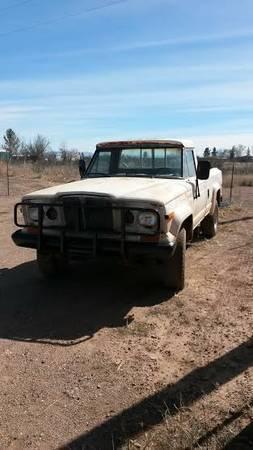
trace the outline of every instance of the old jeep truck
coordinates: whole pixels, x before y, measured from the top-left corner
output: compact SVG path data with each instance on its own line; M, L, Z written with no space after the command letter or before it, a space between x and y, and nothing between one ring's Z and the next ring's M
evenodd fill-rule
M190 142L170 140L142 140L134 141L108 142L97 144L95 152L82 180L41 190L24 196L21 203L15 205L15 223L20 229L13 234L13 240L18 246L36 249L38 266L43 274L50 275L62 271L71 260L102 257L110 259L115 255L132 262L151 263L152 273L157 273L162 284L167 287L178 290L183 289L185 280L185 257L186 243L192 240L194 230L199 226L207 239L212 237L217 233L218 209L222 196L222 172L215 168L211 169L207 161L197 161L193 146Z

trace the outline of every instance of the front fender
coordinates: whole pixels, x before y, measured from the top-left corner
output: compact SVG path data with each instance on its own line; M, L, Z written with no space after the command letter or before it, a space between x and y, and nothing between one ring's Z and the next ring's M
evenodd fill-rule
M190 217L192 217L192 211L190 207L185 205L184 206L177 208L174 211L174 217L171 224L170 231L174 236L177 236L181 228L183 223Z
M215 182L213 186L212 195L211 205L210 214L212 215L214 212L216 204L218 191L221 191L221 187L220 184Z

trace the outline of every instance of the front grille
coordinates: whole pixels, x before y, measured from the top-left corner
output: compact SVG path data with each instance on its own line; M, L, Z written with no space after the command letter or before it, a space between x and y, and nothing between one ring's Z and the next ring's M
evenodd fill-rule
M84 222L82 218L82 205L79 198L77 197L70 197L70 196L63 199L63 207L66 226L66 230L69 231L73 231L77 232L84 231Z
M85 203L84 212L85 210L86 228L88 230L101 230L112 231L113 227L113 221L112 206L110 201L102 199L97 200L91 199L87 199Z
M85 198L70 196L63 198L63 204L66 227L68 231L80 232L85 231L113 231L113 220L112 205L110 201L106 199L94 198Z

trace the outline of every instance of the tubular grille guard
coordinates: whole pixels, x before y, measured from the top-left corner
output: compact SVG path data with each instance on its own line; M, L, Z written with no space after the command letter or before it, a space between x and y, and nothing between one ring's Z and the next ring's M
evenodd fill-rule
M99 209L107 209L109 208L116 211L120 211L121 222L120 227L120 231L110 230L111 231L100 229L99 233L118 236L120 239L120 253L125 256L126 233L131 236L154 236L158 234L160 229L160 217L158 211L153 209L148 208L128 207L124 206L102 205ZM38 242L37 249L40 250L43 246L43 230L55 230L59 231L59 246L62 253L64 253L65 247L65 238L66 225L64 224L60 226L53 226L44 225L44 214L43 207L58 207L62 208L64 207L63 203L52 203L20 202L15 205L14 210L14 222L17 227L24 228L36 228L38 231L37 235L38 237ZM126 232L126 212L127 210L142 212L151 212L157 216L157 224L156 229L152 232L148 233L128 231ZM38 224L34 225L22 223L22 224L18 222L18 208L22 207L32 206L38 208ZM78 206L76 202L72 203L68 201L68 205L72 207L77 207L80 211L82 219L84 222L85 210L90 209L97 209L99 205L92 205L80 202ZM98 243L98 232L94 231L86 230L91 235L92 251L93 256L96 256ZM76 229L77 233L83 230L77 230Z

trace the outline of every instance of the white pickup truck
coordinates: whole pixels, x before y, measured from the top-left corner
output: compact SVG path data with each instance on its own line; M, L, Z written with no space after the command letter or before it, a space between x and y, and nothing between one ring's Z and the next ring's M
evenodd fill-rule
M218 221L218 207L222 198L222 172L215 168L211 169L208 161L197 161L193 146L190 142L170 140L142 140L132 141L108 142L97 144L95 152L82 180L41 190L24 196L21 203L15 205L15 223L20 229L13 234L13 240L18 246L36 249L38 265L43 274L50 275L61 272L71 260L118 256L124 260L141 263L152 262L153 273L157 273L162 284L167 287L177 290L183 289L185 281L185 257L186 243L192 240L194 230L200 226L205 237L210 238L216 234Z

